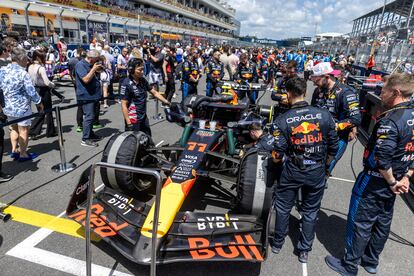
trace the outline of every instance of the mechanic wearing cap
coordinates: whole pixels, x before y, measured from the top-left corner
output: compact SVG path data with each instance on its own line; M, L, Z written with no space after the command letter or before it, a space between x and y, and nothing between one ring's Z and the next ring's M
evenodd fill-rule
M335 76L342 74L340 70L334 70L329 62L323 62L313 66L313 74L311 75L311 79L317 87L314 92L312 99L312 105L315 106L328 109L334 118L336 123L336 128L338 132L339 139L339 149L337 154L329 167L329 173L331 173L333 169L346 150L348 141L355 138L353 128L358 127L361 122L361 117L359 103L359 98L357 92L348 86L335 79Z
M200 68L197 60L199 56L198 51L196 48L190 48L190 53L186 60L183 64L183 74L182 79L183 77L182 90L182 102L184 102L184 100L188 95L192 95L197 94L197 87L199 80L201 77Z
M310 106L304 99L307 86L305 79L294 77L286 83L288 101L291 109L276 118L273 125L275 141L272 155L277 163L285 159L279 183L276 188L274 202L276 213L276 222L275 235L269 240L273 253L278 254L283 246L285 238L288 233L289 218L291 210L294 204L300 188L302 192L302 206L301 210L302 220L302 229L297 246L300 262L306 263L308 259L308 252L312 250L312 245L315 234L315 225L323 194L326 180L326 168L332 160L338 149L338 138L335 128L335 123L331 115L327 110Z
M133 59L128 62L128 69L129 77L123 81L120 88L120 92L122 111L125 121L126 126L125 131L141 131L151 136L151 132L147 115L146 105L147 93L149 92L157 99L166 105L170 105L170 102L165 99L160 93L150 86L148 82L144 77L144 61L141 59Z
M388 110L379 116L366 146L363 159L364 169L359 175L354 185L350 202L346 231L345 248L345 256L341 260L328 255L325 260L329 267L342 275L357 275L359 263L368 273L375 274L379 263L379 256L382 251L389 236L396 195L409 192L410 179L414 171L414 105L410 100L414 90L414 80L412 76L404 73L387 76L380 97L384 106Z
M258 77L257 66L254 62L250 61L249 60L247 52L240 55L240 62L236 71L235 77L233 78L239 82L246 84L258 83ZM249 91L247 95L250 101L251 105L255 103L257 98L257 91ZM240 98L244 98L246 95L239 95Z
M218 49L214 49L212 58L209 60L205 69L207 79L206 84L206 96L210 96L209 97L213 96L216 92L217 85L219 81L223 79L224 75L224 66L222 62L220 60L221 53Z

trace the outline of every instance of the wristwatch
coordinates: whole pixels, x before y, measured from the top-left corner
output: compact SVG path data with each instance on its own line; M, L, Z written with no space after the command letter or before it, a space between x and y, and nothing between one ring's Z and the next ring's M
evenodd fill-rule
M409 180L412 176L407 173L403 175L405 176L403 177L407 177Z
M393 182L388 185L391 186L391 187L396 185L398 182L399 181L395 180Z

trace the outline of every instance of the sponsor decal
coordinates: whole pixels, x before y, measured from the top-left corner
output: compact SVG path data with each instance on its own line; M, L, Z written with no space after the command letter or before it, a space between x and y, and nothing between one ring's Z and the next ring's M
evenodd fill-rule
M108 221L106 216L100 215L105 209L99 204L94 204L91 208L91 217L90 221L91 223L91 227L96 234L103 238L117 235L117 232L129 225L127 222L125 222L119 225L113 222L106 222ZM82 210L68 217L76 221L85 226L86 218L86 210Z
M83 184L76 189L76 195L78 195L85 191L88 187L89 183L89 181L87 182L84 184Z
M194 260L205 260L212 259L216 257L221 257L227 259L234 259L239 257L243 258L247 260L252 260L254 259L260 261L264 260L258 249L256 245L244 245L247 244L255 244L255 242L250 235L234 235L235 241L229 242L228 246L218 242L215 243L205 238L199 237L194 237L188 238L188 242L191 256Z
M349 108L350 110L354 110L359 108L359 103L358 102L354 102L354 103L349 104Z
M310 134L305 135L301 138L298 138L292 137L292 143L296 145L304 145L316 143L322 142L323 139L322 134L323 133L318 133L317 136Z
M320 129L319 123L315 124L307 122L303 122L302 124L296 127L292 127L292 135L291 139L293 144L298 145L304 145L322 142L323 138ZM300 135L301 134L303 134L303 137L296 137ZM317 133L318 134L314 135L316 131ZM310 133L313 132L312 134Z
M197 135L201 137L211 137L216 133L209 131L203 130L199 130L196 132L196 136Z
M352 123L348 122L344 122L342 123L338 123L337 126L337 130L342 131L340 130L344 130L352 126Z
M109 204L125 212L122 214L125 215L129 213L135 206L132 204L131 203L133 200L133 198L129 198L116 194L114 196L106 202L109 203Z
M172 176L176 181L182 181L192 178L190 177L196 174L192 172L195 165L198 161L198 156L194 155L187 154L183 154L185 155L180 159Z
M405 149L406 152L414 152L414 144L411 142L410 142L406 144Z
M197 219L197 226L198 230L202 231L208 229L214 230L228 228L239 229L236 222L240 219L236 218L230 218L227 214L224 216L216 216L200 218Z
M309 114L302 116L298 116L290 118L287 118L286 122L290 124L291 123L305 121L313 120L320 119L318 120L322 119L322 114L320 113L316 114Z
M405 155L402 157L401 161L405 162L409 161L413 161L414 159L414 152L413 154Z
M308 133L316 131L320 131L319 123L315 124L307 122L303 122L302 124L296 127L292 127L292 135L300 134L308 134Z

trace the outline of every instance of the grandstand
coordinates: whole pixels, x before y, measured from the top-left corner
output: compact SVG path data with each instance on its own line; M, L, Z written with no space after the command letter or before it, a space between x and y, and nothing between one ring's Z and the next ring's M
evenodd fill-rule
M384 5L377 8L353 20L353 24L352 31L348 34L342 36L320 41L313 44L311 48L320 51L326 51L333 53L340 51L347 53L353 53L356 57L356 63L363 67L371 54L374 54L376 63L375 69L385 71L391 71L396 67L405 62L413 63L414 25L413 14L414 0L397 0L395 1L385 1Z
M0 5L0 32L16 31L23 37L52 37L55 41L58 36L62 35L71 43L88 43L92 38L97 37L104 39L113 43L150 36L154 36L164 40L186 40L199 41L208 40L212 42L220 42L233 39L240 31L240 24L235 19L235 10L226 3L218 0L160 0L156 1L146 0L45 0L41 1L1 0Z

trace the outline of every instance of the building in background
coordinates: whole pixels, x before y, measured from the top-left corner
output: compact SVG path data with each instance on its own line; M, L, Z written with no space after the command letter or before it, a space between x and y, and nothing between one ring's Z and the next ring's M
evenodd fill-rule
M161 40L173 41L185 39L200 43L206 41L217 42L232 39L240 33L240 23L235 20L235 10L226 3L218 0L78 0L49 0L35 1L11 0L0 0L0 32L7 32L14 31L25 37L38 38L49 37L52 41L62 34L70 43L88 43L94 38L112 42L124 42L128 40L153 36Z

